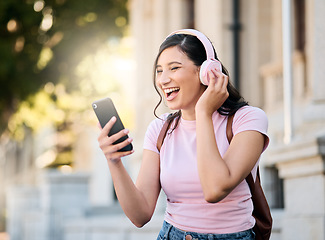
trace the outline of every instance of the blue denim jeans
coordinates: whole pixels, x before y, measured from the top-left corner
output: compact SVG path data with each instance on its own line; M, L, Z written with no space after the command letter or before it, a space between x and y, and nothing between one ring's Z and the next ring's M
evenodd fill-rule
M251 229L244 231L235 233L223 234L206 234L191 232L182 231L182 230L176 228L172 225L164 221L162 228L159 233L157 240L255 240L255 234L252 229Z

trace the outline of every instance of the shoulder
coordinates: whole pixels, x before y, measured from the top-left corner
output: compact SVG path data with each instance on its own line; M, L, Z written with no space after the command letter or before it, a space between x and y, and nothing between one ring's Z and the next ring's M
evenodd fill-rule
M268 121L267 116L263 110L259 108L250 106L245 106L241 108L235 113L235 115L233 121L232 130L233 128L234 135L244 131L251 130L257 131L261 133L265 136L265 140L263 152L266 149L269 143L269 138L267 134L268 126Z
M259 108L251 106L245 106L241 108L235 113L235 115L233 121L233 130L236 132L247 130L258 130L265 134L266 134L268 126L268 121L267 116L263 110Z
M170 113L165 113L161 115L160 114L159 118L155 118L155 119L151 121L148 127L149 130L149 128L153 129L157 129L160 130L165 122L169 114Z
M169 114L170 113L166 113L161 115L160 114L159 118L155 118L155 119L151 121L147 129L146 135L150 135L154 138L157 138Z
M164 114L160 116L160 117L153 120L150 123L145 134L144 143L144 149L148 149L157 153L159 153L159 151L157 149L157 143L158 137L165 121L167 118L169 114L167 113Z
M250 120L255 120L253 119L267 121L267 116L265 112L261 109L257 107L249 106L245 106L237 110L234 117L234 121L243 120L241 119Z

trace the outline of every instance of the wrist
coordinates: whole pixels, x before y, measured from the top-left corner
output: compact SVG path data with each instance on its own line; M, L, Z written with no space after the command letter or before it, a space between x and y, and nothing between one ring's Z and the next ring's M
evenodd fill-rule
M199 110L196 110L196 119L204 118L208 118L211 119L213 114L213 112L205 110L201 110L203 109Z
M118 158L114 159L107 159L108 166L111 167L117 168L121 167L122 164L123 166L121 159L122 158Z

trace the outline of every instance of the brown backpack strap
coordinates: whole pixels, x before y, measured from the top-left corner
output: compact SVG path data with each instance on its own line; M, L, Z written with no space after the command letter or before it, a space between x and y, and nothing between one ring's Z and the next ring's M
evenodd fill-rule
M172 115L169 115L165 121L165 122L159 134L157 141L157 148L159 152L161 148L167 133L172 121L172 118L169 117Z
M255 183L252 173L250 173L246 178L246 182L247 182L250 188L251 194L254 195L255 191ZM257 168L256 182L257 180L260 181L259 166Z
M249 186L251 192L254 208L252 214L256 221L255 225L253 229L256 235L256 240L267 240L270 238L272 227L273 221L269 206L260 183L260 179L259 166L257 169L257 173L255 182L254 183L253 177L251 173L246 177L246 180Z

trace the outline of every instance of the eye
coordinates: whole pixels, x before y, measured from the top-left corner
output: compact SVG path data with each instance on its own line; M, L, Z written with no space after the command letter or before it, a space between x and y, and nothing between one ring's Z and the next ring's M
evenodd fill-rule
M156 69L156 74L158 74L162 73L162 70L158 69Z
M171 68L172 71L174 71L180 68L181 67L175 67Z

